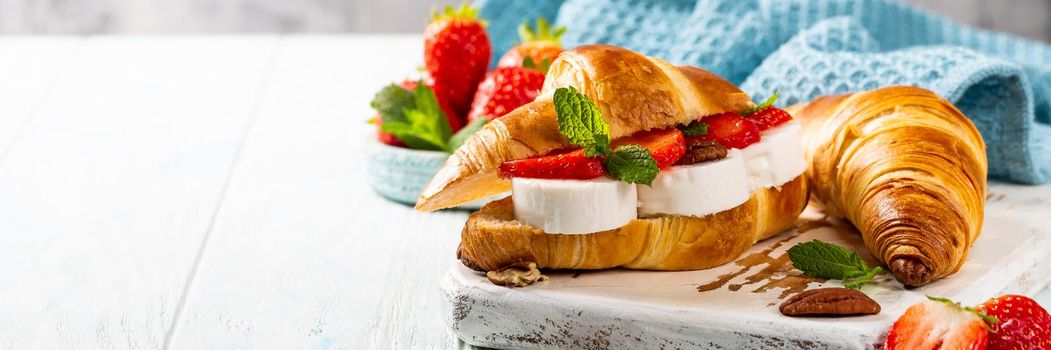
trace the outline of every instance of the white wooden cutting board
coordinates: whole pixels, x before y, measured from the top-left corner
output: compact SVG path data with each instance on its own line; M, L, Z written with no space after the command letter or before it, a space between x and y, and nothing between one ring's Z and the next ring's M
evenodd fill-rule
M832 348L863 349L878 348L891 324L907 307L929 295L948 297L972 305L1004 292L1033 295L1051 283L1051 224L1051 184L1039 187L995 184L988 190L985 226L961 272L921 288L905 289L888 274L861 289L882 305L881 315L845 318L789 318L779 314L777 305L796 290L841 285L839 281L820 282L801 275L786 258L786 250L797 243L817 239L855 248L869 261L873 261L855 230L842 221L825 219L820 209L811 206L803 215L797 228L759 243L734 262L709 270L681 272L655 272L620 270L548 273L551 280L515 290L490 284L483 275L458 265L449 270L442 283L443 310L447 325L464 341L473 345L507 348L711 348L716 349L769 348Z

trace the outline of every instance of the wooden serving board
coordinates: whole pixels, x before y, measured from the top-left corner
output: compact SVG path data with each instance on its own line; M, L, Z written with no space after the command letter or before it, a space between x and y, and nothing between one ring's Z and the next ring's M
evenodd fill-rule
M472 345L507 348L711 348L715 349L768 348L795 349L817 348L878 349L893 321L909 306L930 295L947 297L972 305L1004 292L1035 295L1051 283L1051 185L1035 187L992 183L987 197L985 225L963 268L954 275L921 288L906 289L888 274L878 277L878 283L865 285L862 290L881 304L882 314L847 318L791 318L780 315L778 305L790 294L809 288L841 286L841 282L812 279L793 269L785 251L794 244L817 239L855 248L870 263L874 262L856 231L846 222L825 218L821 209L811 205L804 213L797 228L758 243L734 262L704 271L660 272L621 270L547 273L551 280L516 290L493 285L481 274L458 265L449 270L442 283L443 309L447 324L459 338Z

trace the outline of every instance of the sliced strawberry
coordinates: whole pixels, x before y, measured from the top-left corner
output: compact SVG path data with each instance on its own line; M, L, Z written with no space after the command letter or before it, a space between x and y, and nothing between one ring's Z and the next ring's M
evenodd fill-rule
M894 323L886 339L886 350L895 350L974 349L972 350L986 349L989 337L985 321L972 310L962 307L957 303L942 299L933 298L913 305Z
M470 122L480 118L495 119L535 99L543 85L545 75L535 70L519 67L506 67L497 69L487 74L484 80L480 83L474 96L468 120Z
M576 150L567 152L544 156L505 162L500 165L500 173L502 177L508 178L513 177L556 179L570 179L583 180L595 178L605 174L601 158L592 158L586 157L583 150Z
M746 116L746 119L752 122L760 131L764 131L788 122L792 120L792 116L782 109L770 106L772 107L767 107Z
M574 179L578 180L591 179L605 174L601 157L586 157L583 150L578 150L571 151L520 160L504 162L500 167L500 175L505 178L512 177L556 179ZM685 152L684 140L681 132L676 129L668 129L642 132L614 141L611 146L614 149L620 146L629 145L640 145L648 149L659 168L663 169L675 163Z
M620 146L635 144L640 145L648 149L660 169L664 169L673 164L681 158L685 152L685 143L683 135L678 129L673 128L662 130L654 130L637 133L629 137L618 139L613 142L612 146L613 150Z
M1004 295L988 301L977 307L978 311L999 319L996 323L990 325L993 332L990 334L989 349L1051 349L1051 316L1046 310L1033 300L1027 297L1018 295Z
M712 116L705 117L700 121L708 125L708 129L706 135L686 137L686 142L691 143L702 141L715 141L727 148L735 148L742 149L761 140L760 131L754 124L742 117L736 113L728 112Z

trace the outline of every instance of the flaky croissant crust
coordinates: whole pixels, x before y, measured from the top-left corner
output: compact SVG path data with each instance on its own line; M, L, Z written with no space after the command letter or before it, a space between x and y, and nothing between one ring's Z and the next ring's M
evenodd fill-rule
M983 220L987 167L984 142L972 122L950 103L931 92L920 88L895 86L862 93L819 98L808 104L789 107L789 112L803 123L803 148L809 164L807 176L818 199L824 203L830 215L845 217L857 227L873 255L888 266L897 279L908 285L919 286L956 272L962 265L971 246L980 233Z

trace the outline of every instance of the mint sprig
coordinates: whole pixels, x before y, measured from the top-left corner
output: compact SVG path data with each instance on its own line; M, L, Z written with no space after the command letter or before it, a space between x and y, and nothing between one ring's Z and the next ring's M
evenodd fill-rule
M609 154L609 126L603 118L601 112L588 98L572 87L558 88L553 96L557 118L559 132L568 139L571 143L584 149L586 157L595 157Z
M449 153L453 152L462 145L466 138L481 128L485 123L485 118L471 123L453 135L448 119L440 107L433 90L419 81L412 92L397 85L392 84L380 90L374 98L371 105L379 113L382 120L381 130L392 134L412 149L443 151Z
M772 106L777 99L779 98L780 92L776 92L765 101L754 107L741 112L740 113L741 116L747 116L768 107Z
M870 269L860 257L857 252L849 249L815 239L814 241L797 244L788 250L788 255L796 268L803 271L805 275L814 277L843 280L847 288L857 289L864 284L872 280L875 276L884 272L882 268L878 266Z
M649 185L659 172L658 166L647 148L637 145L626 145L619 147L611 153L607 155L603 161L603 165L612 177L628 183L643 183Z
M609 126L604 119L600 110L588 98L572 87L564 87L556 90L553 96L559 132L573 144L582 148L587 157L604 157L603 166L611 177L624 182L651 185L659 171L658 167L649 150L639 145L626 145L611 151Z

